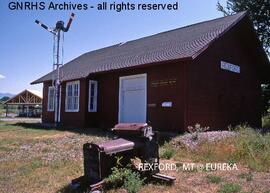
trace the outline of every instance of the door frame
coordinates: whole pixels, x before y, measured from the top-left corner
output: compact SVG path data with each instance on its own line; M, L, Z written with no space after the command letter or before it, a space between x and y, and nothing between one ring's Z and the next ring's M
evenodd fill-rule
M144 100L145 104L145 113L144 118L145 116L145 123L147 120L147 73L143 73L141 74L137 74L133 75L123 76L119 77L119 92L118 109L118 123L120 123L121 116L122 110L122 106L121 108L122 102L122 94L121 96L122 90L122 82L127 79L132 79L142 77L145 79L145 102Z

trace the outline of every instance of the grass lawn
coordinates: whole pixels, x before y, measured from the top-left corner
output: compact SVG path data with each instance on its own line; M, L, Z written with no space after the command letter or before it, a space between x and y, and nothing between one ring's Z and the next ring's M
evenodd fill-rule
M53 128L48 129L35 124L25 123L0 122L0 192L60 192L70 192L67 186L71 180L83 174L83 166L82 145L88 141L102 141L112 137L109 133L91 129L85 130L78 129L70 130L57 130ZM142 193L178 192L189 193L240 192L238 193L251 192L265 193L270 192L270 165L267 160L269 154L262 153L267 150L269 143L265 140L262 144L260 138L253 144L249 144L249 137L252 133L247 136L243 133L241 138L233 137L217 142L199 144L197 149L189 150L176 143L172 140L161 147L161 151L164 156L161 161L163 163L174 163L179 166L184 162L202 163L211 162L233 162L237 163L238 171L169 171L161 172L176 177L176 182L174 186L168 186L153 184L144 185L140 191ZM127 192L123 189L109 190L109 192ZM262 141L270 138L263 136ZM258 152L252 150L258 147ZM255 159L254 163L252 166L252 159ZM247 145L248 149L244 149Z
M107 138L106 133L94 131L85 135L82 130L77 130L76 132L42 128L42 127L27 123L11 123L0 122L0 192L58 192L73 179L82 175L83 173L82 145L88 141L94 141L96 142L105 140Z
M4 106L0 101L0 115L5 113L6 111L4 108Z

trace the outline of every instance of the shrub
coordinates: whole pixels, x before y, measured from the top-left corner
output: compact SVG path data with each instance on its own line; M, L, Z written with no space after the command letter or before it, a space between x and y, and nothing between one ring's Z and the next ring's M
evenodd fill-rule
M135 193L139 191L143 184L143 180L140 179L140 175L136 172L130 172L129 174L124 181L124 183L123 187L130 193Z
M240 191L241 190L241 186L239 184L227 183L223 185L218 191L218 193L236 193Z
M251 169L257 171L270 171L270 133L263 134L256 130L246 125L239 125L233 129L235 134L233 135L217 141L203 141L197 144L196 148L180 147L174 144L175 140L170 143L165 143L160 149L160 158L170 159L172 157L177 161L181 161L185 158L197 162L225 162L231 165L234 164L242 164L249 167Z
M128 192L129 193L135 193L139 191L142 186L145 179L141 179L139 173L137 172L135 172L128 168L123 168L115 167L113 168L112 169L112 173L106 180L107 183L111 184L114 188L121 187L125 188Z
M168 159L172 158L175 153L176 152L172 149L165 149L165 151L164 149L160 155L160 157L164 159Z
M197 147L189 150L188 155L190 155L192 160L196 161L197 162L227 162L232 163L232 160L234 160L233 156L233 152L235 151L234 139L233 137L229 137L218 141L206 141L199 143Z
M258 171L266 171L270 169L270 134L263 135L257 131L249 127L245 126L238 126L237 130L238 130L239 134L237 138L236 139L236 150L234 154L234 157L238 160L242 161L248 165L251 169L254 169Z
M221 177L212 175L208 175L207 178L208 182L217 184L221 182Z
M242 173L238 175L239 178L246 179L246 181L252 181L252 177L253 177L251 172L247 172L249 173Z
M121 187L123 184L124 177L127 175L127 170L125 168L121 168L116 167L112 168L112 171L111 176L110 174L106 180L107 183L111 184L113 188Z
M262 127L266 129L270 129L270 114L263 116L262 119Z
M192 126L188 126L188 130L191 134L192 136L192 140L194 141L198 140L198 135L200 132L204 132L210 129L208 128L210 127L201 127L201 125L197 123L194 127Z
M176 151L173 146L169 143L166 142L162 147L160 150L160 158L166 159L170 159L171 158L175 155Z

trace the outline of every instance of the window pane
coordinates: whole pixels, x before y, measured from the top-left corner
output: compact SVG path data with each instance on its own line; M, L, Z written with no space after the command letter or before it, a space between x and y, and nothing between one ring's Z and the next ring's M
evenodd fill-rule
M52 94L49 99L49 109L52 110L54 105L54 96Z
M79 109L79 83L75 82L77 83L73 82L75 83L71 83L67 84L67 103L66 107L67 105L67 110L71 111L75 111Z
M48 90L48 110L53 111L54 109L54 87L49 87Z
M68 110L72 110L72 97L68 97L67 102L67 106Z
M97 82L95 81L91 81L90 79L89 84L89 102L88 100L89 104L89 111L92 112L96 112L97 98Z
M74 88L73 86L74 90L74 95L72 96L78 96L78 84L74 84Z
M72 96L72 85L68 85L68 91L67 95L70 96Z
M90 110L93 110L94 108L94 97L90 97Z
M77 97L73 97L73 110L77 110L78 108L77 109L78 103L78 98Z
M49 96L52 97L54 96L54 88L50 88L49 91Z
M91 92L90 96L94 96L95 94L95 84L93 83L91 83L91 91L89 92Z

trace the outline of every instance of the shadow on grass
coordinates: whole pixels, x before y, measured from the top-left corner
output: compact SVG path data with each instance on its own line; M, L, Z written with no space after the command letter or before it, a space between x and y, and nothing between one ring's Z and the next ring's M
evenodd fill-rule
M91 191L83 190L74 190L68 185L65 186L61 188L61 189L56 192L59 193L87 193Z
M179 135L179 133L167 132L158 132L158 142L159 146L161 146L168 142L169 142L175 137L178 135Z
M10 125L22 127L22 128L27 129L45 130L50 131L50 130L63 131L73 132L74 133L88 135L99 137L107 137L112 138L114 137L113 133L108 130L104 129L90 128L72 128L64 127L60 126L56 127L52 125L45 124L39 123L31 123L20 122L11 124Z

